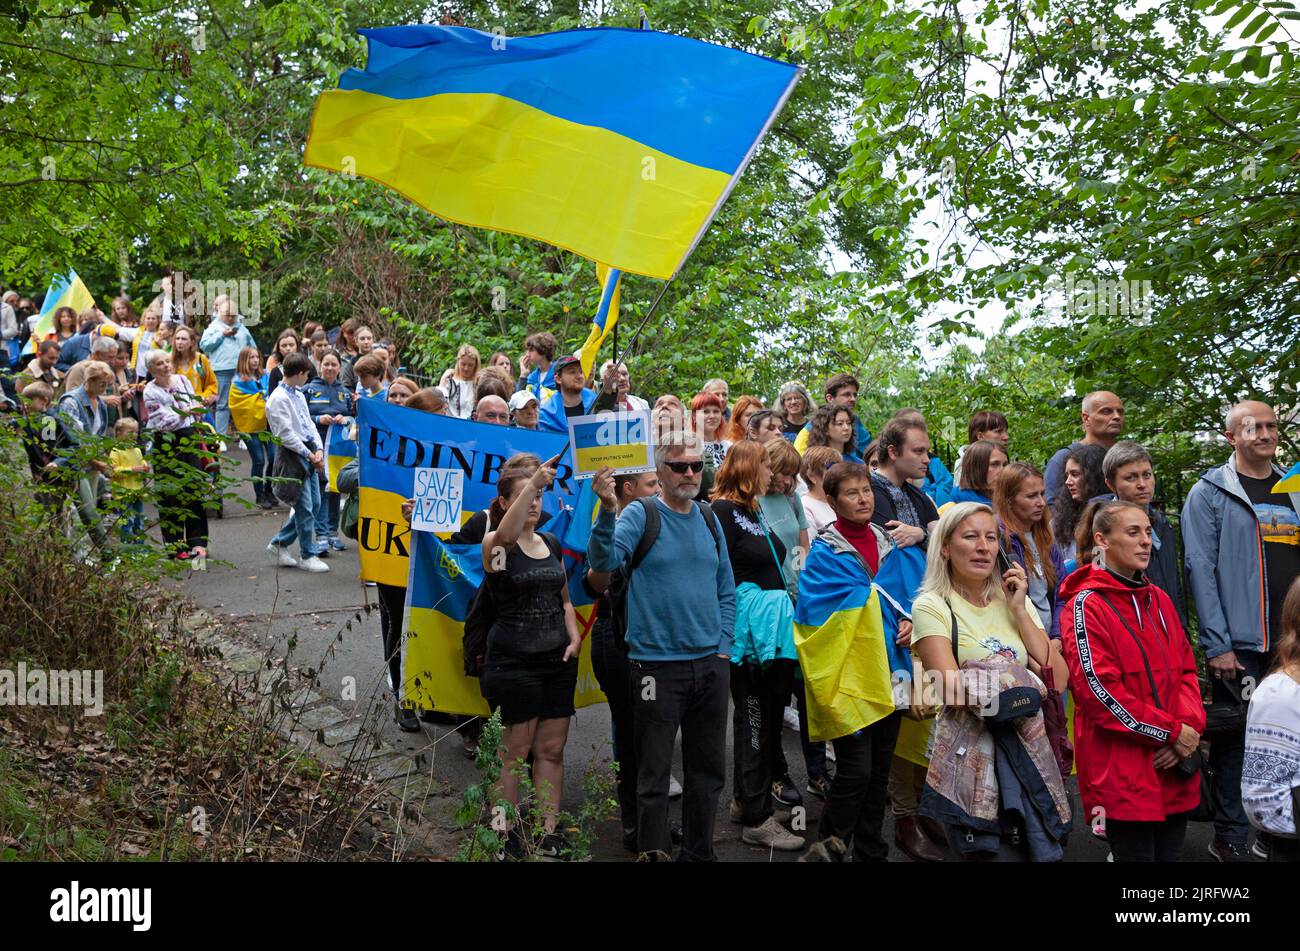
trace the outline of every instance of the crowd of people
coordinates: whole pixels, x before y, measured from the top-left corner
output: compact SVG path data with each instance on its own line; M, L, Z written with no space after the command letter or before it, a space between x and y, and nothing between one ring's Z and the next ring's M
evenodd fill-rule
M528 336L520 359L463 345L436 386L422 386L404 372L395 346L361 321L283 331L263 354L229 298L218 298L204 327L154 300L139 317L124 297L107 314L61 308L44 340L32 336L34 303L7 292L0 318L13 360L3 397L22 431L39 501L56 512L74 511L98 548L139 543L147 531L142 487L153 480L162 542L179 561L206 557L213 478L223 448L242 443L257 505L292 509L267 547L280 566L327 573L330 553L346 549L346 496L357 491L355 462L329 482L324 455L328 427L353 425L359 400L375 399L477 423L562 432L576 415L648 411L655 436L654 471L594 476L598 508L580 581L596 603L590 650L597 680L609 701L625 847L645 860L713 860L714 824L727 779L726 728L731 709L732 753L729 816L744 843L824 859L885 860L884 813L893 813L894 845L917 861L1059 861L1069 834L1103 837L1115 862L1178 860L1190 817L1210 818L1216 861L1298 860L1292 789L1300 779L1300 495L1276 491L1279 417L1267 403L1243 399L1226 412L1227 459L1196 480L1175 523L1159 510L1151 453L1124 435L1124 401L1113 392L1089 392L1080 405L1082 436L1040 467L1015 455L1012 420L992 408L973 414L953 474L932 450L928 422L917 409L898 409L874 437L857 414L859 381L843 372L823 382L820 405L803 383L787 382L769 403L712 378L689 396L636 397L627 365L608 362L590 374L546 331ZM495 504L468 520L451 542L479 545L493 613L479 687L503 721L503 762L529 764L551 853L564 848L556 823L581 641L563 558L542 509L559 461L522 455L502 465ZM404 588L378 585L384 648L394 694L401 696ZM800 790L786 761L781 729L797 723L807 781ZM681 742L681 826L668 818L673 757ZM805 795L824 801L816 831L801 826ZM502 769L498 792L518 804L519 770ZM417 731L421 711L397 704L399 726ZM1191 637L1193 615L1209 686L1203 688ZM1075 816L1067 788L1075 772L1084 813ZM459 726L472 747L473 717ZM513 829L504 855L521 850Z

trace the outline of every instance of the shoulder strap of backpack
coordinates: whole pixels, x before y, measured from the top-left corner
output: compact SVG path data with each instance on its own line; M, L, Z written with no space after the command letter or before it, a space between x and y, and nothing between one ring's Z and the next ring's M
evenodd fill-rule
M636 500L643 510L645 518L645 523L642 535L626 567L626 572L628 576L642 562L656 541L660 531L660 516L652 499L643 499Z
M701 513L714 539L716 548L720 549L721 542L720 527L717 522L716 514L708 504L695 500L694 504L701 510Z
M950 631L951 647L954 660L960 669L961 664L958 652L958 627L957 622L953 608L949 599L945 597L945 601L950 613Z

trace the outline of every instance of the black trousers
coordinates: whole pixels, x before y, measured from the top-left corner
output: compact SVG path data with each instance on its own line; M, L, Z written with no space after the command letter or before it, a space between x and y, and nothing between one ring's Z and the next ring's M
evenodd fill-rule
M836 757L836 769L819 823L818 837L821 841L835 835L852 848L853 862L881 862L887 859L889 849L882 835L882 825L888 797L888 784L894 749L899 735L902 713L896 712L855 733L833 740Z
M199 437L191 432L176 433L153 431L152 463L154 468L160 531L165 545L175 551L208 546L208 526L206 504L212 481L199 467L199 460L196 450Z
M606 696L613 729L614 758L618 765L617 793L623 827L628 830L637 826L637 767L631 685L631 663L623 649L616 643L610 620L598 618L593 624L590 636L593 671L600 687Z
M1243 729L1239 734L1217 738L1210 743L1208 762L1214 770L1214 794L1213 799L1215 838L1224 842L1245 846L1249 840L1250 827L1241 798L1241 775L1244 761L1245 733ZM1235 686L1240 694L1243 678L1250 677L1256 686L1261 682L1271 662L1271 654L1247 650L1239 650L1234 653L1238 661L1246 670L1239 671ZM1215 702L1236 700L1236 696L1217 678L1211 677L1212 698Z
M731 668L730 687L733 704L733 797L741 803L744 825L752 827L762 824L773 812L771 791L775 770L783 768L785 763L781 748L784 709L793 687L795 662L791 660L774 660L765 669L755 664L733 664Z
M1128 863L1177 862L1181 859L1187 824L1186 814L1167 817L1164 822L1108 819L1106 823L1106 837L1116 863Z
M403 696L402 663L402 622L407 588L377 583L383 648L395 695L400 703Z
M631 661L630 681L637 763L637 822L639 851L671 853L668 813L668 791L674 744L679 728L682 736L683 774L683 842L678 861L716 861L712 841L718 801L725 783L725 744L730 660L712 654L696 660L651 662Z

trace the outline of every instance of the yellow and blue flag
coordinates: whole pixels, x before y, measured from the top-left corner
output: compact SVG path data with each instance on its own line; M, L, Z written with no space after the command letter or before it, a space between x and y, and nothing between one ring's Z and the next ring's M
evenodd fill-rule
M64 306L70 307L79 314L94 305L94 297L74 270L70 270L65 274L57 274L52 278L44 299L38 321L33 331L34 338L39 341L55 331L54 314L57 309ZM23 352L29 353L34 351L34 344L29 340Z
M468 520L476 511L487 508L496 494L496 479L505 460L518 453L530 452L545 460L567 450L567 433L549 433L470 421L423 412L369 398L357 402L357 455L359 462L358 537L362 579L401 587L408 582L411 530L401 514L401 504L413 495L415 468L460 468L464 473L463 520ZM552 489L544 496L544 508L553 515L573 501L578 489L570 461L560 462Z
M452 545L427 532L414 532L408 594L402 631L406 634L403 679L403 701L419 708L468 715L490 713L481 693L478 679L464 675L462 640L469 603L484 579L480 545ZM590 640L585 636L594 609L589 605L576 608L583 635L574 705L581 707L605 701L592 669Z
M795 615L794 638L806 690L809 738L818 742L849 735L893 713L896 708L889 643L893 639L886 629L881 596L854 554L837 554L823 538L814 540L800 578Z
M739 50L651 30L596 28L514 38L455 26L419 25L360 30L369 42L367 66L343 73L339 89L324 91L317 101L304 156L306 165L372 178L446 220L540 239L625 272L669 279L680 269L736 182L798 79L800 68Z
M622 272L603 264L597 264L597 279L602 289L601 298L588 336L578 353L584 375L590 377L597 355L605 340L612 332L618 320L618 312L621 293L620 283Z
M1300 460L1284 473L1282 477L1274 486L1270 492L1278 494L1300 492Z
M326 431L324 446L326 459L327 491L338 492L337 480L339 472L350 462L357 458L357 443L349 436L353 425L331 424Z

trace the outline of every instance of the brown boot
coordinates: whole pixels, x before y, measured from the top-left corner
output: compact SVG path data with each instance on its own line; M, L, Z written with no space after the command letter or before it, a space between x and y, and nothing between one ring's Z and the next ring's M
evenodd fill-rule
M895 817L895 844L906 854L914 860L920 862L942 862L945 856L944 852L926 837L922 831L915 816Z

